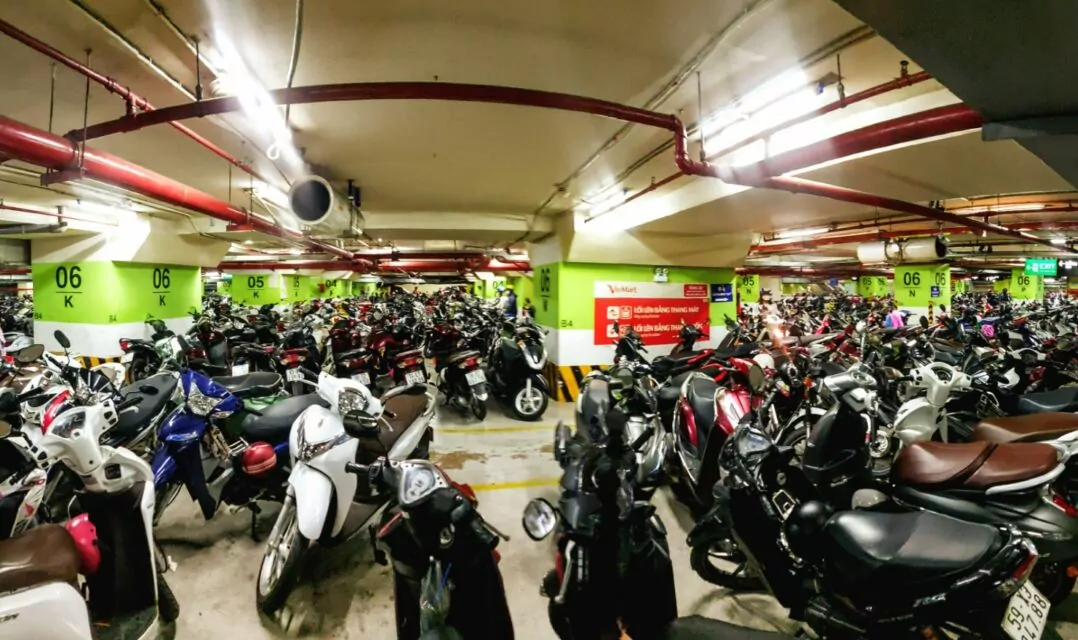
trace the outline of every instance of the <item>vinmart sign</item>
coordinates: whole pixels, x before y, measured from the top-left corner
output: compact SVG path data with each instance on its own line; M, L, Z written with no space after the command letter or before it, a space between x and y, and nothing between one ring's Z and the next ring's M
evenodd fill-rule
M598 346L611 344L618 336L614 326L616 322L622 330L630 326L643 338L645 345L665 345L676 344L683 320L700 328L704 335L703 341L709 338L709 284L699 284L640 282L596 282L594 284L594 344Z

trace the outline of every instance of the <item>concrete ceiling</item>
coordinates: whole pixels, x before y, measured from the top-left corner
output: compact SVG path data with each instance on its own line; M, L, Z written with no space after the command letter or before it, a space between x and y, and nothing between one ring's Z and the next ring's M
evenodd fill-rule
M325 0L305 3L303 38L294 84L413 80L495 84L576 94L644 106L711 40L721 35L721 43L699 68L700 94L693 75L652 108L692 122L730 103L781 72L800 67L810 81L836 72L838 51L847 95L896 77L901 59L912 59L911 72L923 67L939 79L883 95L803 125L826 138L881 109L916 109L917 100L963 100L994 119L1069 112L1068 83L1028 79L1029 70L1052 68L1071 74L1007 31L1007 21L1035 20L996 1L978 17L965 16L983 3L932 3L916 0L890 10L882 3L848 0L747 0L743 2L622 0L614 12L607 3L554 0L535 2L516 0L358 2ZM403 101L297 105L289 112L295 140L311 168L334 180L355 179L362 189L370 243L387 242L418 249L484 247L552 234L552 216L580 205L610 183L632 194L674 171L668 133L636 126L556 196L555 184L561 184L620 128L620 123L586 115L496 105ZM887 151L804 172L804 177L918 202L989 195L1069 190L1078 174L1078 154L1054 137L983 143L974 133ZM295 0L79 0L189 89L196 85L196 68L209 96L213 78L150 6L161 5L179 28L212 51L226 34L264 87L284 87L293 43ZM639 228L638 232L675 235L765 232L832 221L871 220L881 212L827 200L730 186L713 179L683 178L634 204L668 214ZM189 101L70 0L0 4L0 18L80 60L89 47L91 65L162 107ZM249 177L166 125L93 141L93 145L243 207L248 204ZM49 129L51 60L2 35L0 53L11 80L0 95L0 114ZM191 128L257 168L283 189L287 183L261 152L268 140L240 114L186 122ZM61 133L83 126L83 77L59 67L51 130ZM69 205L75 194L16 185L0 174L0 196L44 206ZM91 83L86 121L93 123L122 116L123 101ZM1055 47L1071 47L1062 22L1040 25ZM253 234L229 236L263 248L274 244L267 236ZM971 51L958 62L943 53L964 46ZM220 233L221 224L199 226L202 231ZM838 96L833 84L824 90L828 100ZM614 180L630 166L638 167L620 182ZM1049 91L1024 103L1020 96ZM984 89L976 79L997 78ZM862 19L885 36L875 38ZM998 52L1014 50L1001 64Z

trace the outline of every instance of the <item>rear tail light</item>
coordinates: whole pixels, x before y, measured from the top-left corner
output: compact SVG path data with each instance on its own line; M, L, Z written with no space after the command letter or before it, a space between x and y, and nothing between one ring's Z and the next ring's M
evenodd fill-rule
M423 358L419 357L411 358L402 360L397 364L401 368L409 368L421 366L424 363Z
M1026 558L1015 570L1012 575L1012 579L1020 583L1024 582L1030 575L1039 556L1035 552L1031 551Z
M119 344L122 351L126 353L130 347L130 340L122 338L119 340Z
M464 367L470 368L478 366L479 361L478 357L472 357L474 358L469 358L464 361L463 364Z
M1063 497L1057 493L1052 496L1052 503L1061 510L1069 517L1078 517L1078 510Z
M305 357L297 354L287 354L282 357L282 363L286 365L296 365L303 362L305 359Z

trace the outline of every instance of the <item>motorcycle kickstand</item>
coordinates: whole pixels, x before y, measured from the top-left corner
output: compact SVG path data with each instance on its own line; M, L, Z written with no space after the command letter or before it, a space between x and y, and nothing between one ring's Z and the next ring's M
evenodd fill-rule
M250 535L253 542L259 543L260 539L257 533L257 517L261 514L261 509L257 504L253 503L248 506L251 512L251 524Z

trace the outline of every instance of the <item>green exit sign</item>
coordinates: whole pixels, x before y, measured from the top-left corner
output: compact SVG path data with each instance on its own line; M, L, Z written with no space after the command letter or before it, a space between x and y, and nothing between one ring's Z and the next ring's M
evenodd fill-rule
M1057 276L1057 259L1028 258L1025 262L1025 275L1048 276Z

